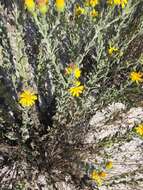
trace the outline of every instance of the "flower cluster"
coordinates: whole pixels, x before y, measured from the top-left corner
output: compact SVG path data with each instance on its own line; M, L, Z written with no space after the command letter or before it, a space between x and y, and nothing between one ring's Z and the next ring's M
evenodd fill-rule
M99 15L97 9L96 11L96 6L101 2L98 0L87 0L85 1L83 6L81 6L78 4L76 4L75 9L75 14L76 16L85 15L85 14L90 16L94 18L95 17ZM127 3L127 0L107 0L107 4L111 5L120 6L123 8L124 8Z
M107 171L103 171L93 170L90 176L91 180L95 181L97 185L97 186L101 186L103 182L107 176ZM105 169L108 170L112 169L113 165L112 161L108 161L105 166Z
M46 14L48 10L48 8L49 0L25 0L25 3L24 3L27 10L33 13L36 11L36 7L40 12L42 14ZM65 0L56 0L55 4L56 6L57 11L61 12L64 11L65 5Z
M81 72L80 68L76 65L74 64L70 64L65 70L65 75L66 75L70 76L72 83L72 87L70 87L69 91L72 96L80 97L78 96L83 92L84 88L84 87L79 80L80 76L81 76Z
M88 15L94 18L94 17L98 16L98 12L95 8L97 4L98 6L99 2L98 0L86 0L84 4L84 7L83 7L78 4L76 4L75 9L75 15L78 16L87 14Z
M123 8L124 8L128 1L129 0L109 0L106 2L110 5L121 6Z
M79 67L75 64L70 64L65 70L65 75L71 76L70 77L71 81L70 84L69 93L73 96L79 97L82 93L84 89L84 87L81 83L79 79L81 75L81 71ZM99 14L98 13L96 9L100 3L102 1L98 0L84 0L83 5L77 4L75 6L75 14L76 16L85 15L85 14L91 16L91 17L95 17ZM43 14L44 14L47 12L49 3L49 0L25 0L25 6L30 12L34 12L37 7L39 11ZM134 71L133 70L130 74L130 77L131 81L135 82L138 84L139 82L143 82L143 73ZM123 9L125 6L128 2L128 0L106 0L107 4L117 6L121 6ZM55 0L55 6L57 11L62 12L65 10L65 4L66 6L65 0ZM117 55L121 52L120 51L117 46L112 45L114 44L109 44L108 53L109 56ZM24 103L27 104L29 103Z
M85 3L86 6L91 7L89 6L94 7L99 4L99 0L86 0Z
M70 64L65 70L65 74L70 75L71 75L77 79L79 79L79 78L81 75L81 71L78 66L74 64Z
M49 1L47 0L35 0L37 1L31 0L25 0L25 6L27 10L33 13L37 10L35 9L38 8L38 10L39 10L41 14L46 14L46 13L48 9L48 5Z
M136 84L140 84L138 83L143 82L143 72L132 71L130 74L130 78L132 82L136 82ZM119 49L117 47L113 46L110 44L108 50L108 54L109 56L113 56L115 54L119 54L119 51L121 53Z
M106 178L107 174L107 173L102 171L100 172L96 172L98 171L94 170L91 175L91 179L95 181L98 186L101 186L104 179Z
M98 11L96 10L96 6L101 2L98 0L85 0L84 3L84 7L83 7L78 4L75 5L75 15L78 16L86 14L94 18L94 17L98 16ZM41 12L39 13L46 14L48 10L48 8L49 0L25 0L25 6L27 10L33 13L34 13L37 7L39 11ZM127 0L107 0L107 3L110 5L117 5L122 7L123 9L127 3ZM65 0L55 0L55 6L58 12L63 12L65 9Z

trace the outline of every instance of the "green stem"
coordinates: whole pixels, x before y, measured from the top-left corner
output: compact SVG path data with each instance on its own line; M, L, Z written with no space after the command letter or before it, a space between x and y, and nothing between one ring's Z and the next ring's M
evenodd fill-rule
M67 88L67 84L61 72L60 73L60 69L59 67L56 63L56 58L55 53L54 55L51 47L51 44L46 32L48 31L43 31L42 28L41 24L38 19L36 14L35 16L34 14L34 18L39 30L39 31L43 37L46 44L46 49L49 54L53 65L56 71L56 72L62 81L62 82L65 88L66 86Z

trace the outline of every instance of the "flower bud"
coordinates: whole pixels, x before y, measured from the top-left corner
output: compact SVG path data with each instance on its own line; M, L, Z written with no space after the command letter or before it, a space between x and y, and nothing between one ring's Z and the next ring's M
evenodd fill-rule
M65 0L56 0L56 7L59 12L63 12L65 7Z
M34 0L25 0L24 5L25 3L25 7L26 7L28 11L33 12L34 12L35 8L35 4Z

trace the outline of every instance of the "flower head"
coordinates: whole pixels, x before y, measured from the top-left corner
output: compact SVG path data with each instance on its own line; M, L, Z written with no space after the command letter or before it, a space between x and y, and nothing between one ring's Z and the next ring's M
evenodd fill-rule
M65 0L56 0L56 7L59 12L63 12L65 7Z
M24 5L25 3L25 7L26 7L28 11L33 12L34 12L36 4L35 6L35 4L34 0L25 0Z
M106 169L112 169L113 165L112 161L108 161L106 164Z
M99 172L98 173L95 169L91 174L91 179L95 181L99 187L100 186L101 186L104 179L106 178L107 174L107 173L103 171Z
M99 0L86 0L85 5L88 6L95 7L98 3L99 5Z
M116 53L118 50L118 48L110 46L108 50L108 54L111 56L114 54L112 53Z
M77 65L71 64L65 69L65 74L70 75L72 75L72 73L77 80L81 75L81 70L80 69Z
M142 137L143 135L143 123L141 124L139 124L135 129L137 134L141 135Z
M98 16L98 12L94 9L90 12L90 16L94 17Z
M84 15L86 13L85 9L80 6L78 3L75 8L75 15L77 16Z
M83 84L82 86L81 83L79 81L75 81L74 84L74 86L69 89L70 94L73 96L79 97L79 95L83 92L84 88Z
M30 105L30 107L35 104L36 99L37 101L37 96L35 94L28 90L24 90L20 95L19 102L23 107L29 107Z
M91 175L91 179L95 181L99 187L100 186L102 185L102 180L98 172L94 170Z
M138 85L139 82L143 82L143 73L134 71L133 70L130 74L130 77L132 81L137 83Z
M128 2L128 0L108 0L107 3L111 5L121 6L123 9L125 6Z

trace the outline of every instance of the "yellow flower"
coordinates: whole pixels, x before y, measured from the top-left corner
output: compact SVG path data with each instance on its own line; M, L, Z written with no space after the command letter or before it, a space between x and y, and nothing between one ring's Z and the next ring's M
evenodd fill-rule
M95 9L90 12L90 16L94 17L98 16L98 13Z
M65 7L65 0L56 0L56 7L59 12L63 12Z
M72 64L68 66L65 70L65 74L71 75L72 73L77 80L81 75L81 71L77 65Z
M119 49L111 46L108 48L108 53L111 57L112 56L114 52L115 54L118 50Z
M37 96L35 94L28 90L24 90L20 95L19 102L23 107L28 107L34 105L36 100L37 100Z
M128 2L128 0L108 0L107 3L111 5L121 6L123 9L125 6Z
M94 170L91 175L91 179L95 181L99 187L100 186L102 185L102 180L99 174L99 173Z
M34 0L25 0L25 3L24 1L25 7L29 10L27 11L33 12L35 9L35 4Z
M143 135L143 124L139 124L138 127L135 128L137 134L141 135L142 137Z
M95 7L98 3L99 5L99 0L86 0L85 5L86 6L90 6Z
M106 169L112 169L113 165L112 161L108 161L106 164Z
M141 77L143 77L143 73L139 72L132 71L130 74L130 77L132 81L137 83L138 85L139 82L143 82L143 78Z
M77 4L75 8L75 15L77 16L84 15L86 12L84 8L80 7L81 6Z
M79 97L79 95L83 92L84 88L84 86L79 84L82 84L78 81L77 80L74 84L76 85L74 86L69 89L70 94L73 96Z

